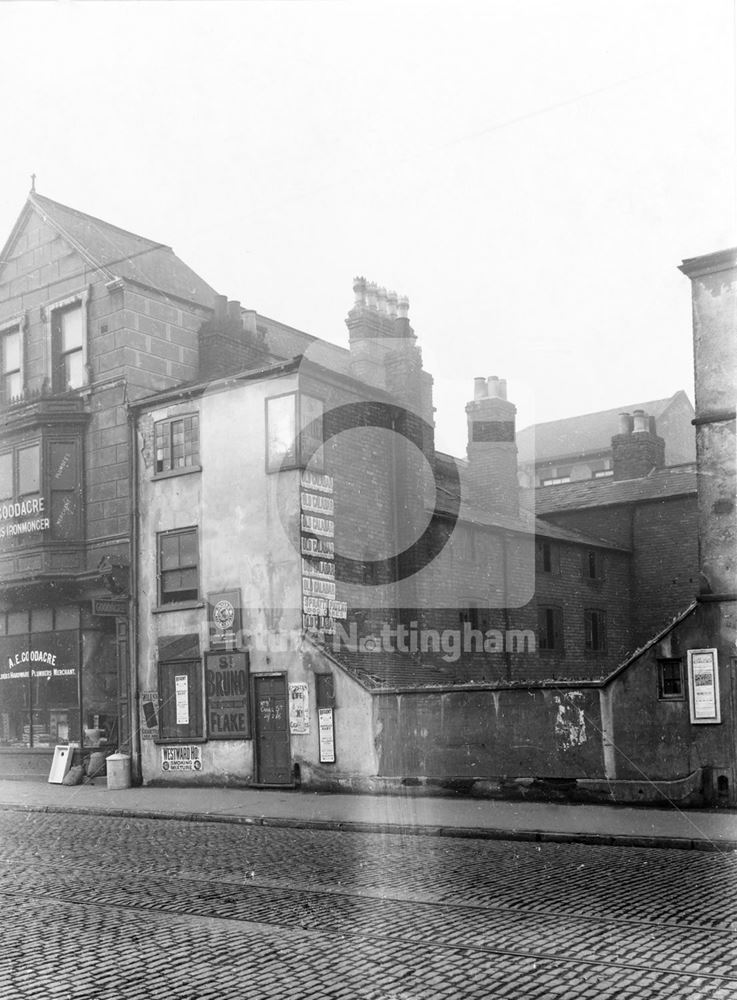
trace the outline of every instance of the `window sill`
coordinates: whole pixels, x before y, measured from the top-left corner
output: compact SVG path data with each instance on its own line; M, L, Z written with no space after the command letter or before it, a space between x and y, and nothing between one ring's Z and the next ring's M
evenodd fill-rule
M152 476L152 481L162 480L184 475L202 472L202 466L199 465L170 470L157 473Z
M156 745L172 745L195 744L202 744L207 742L207 738L202 736L186 736L188 737L166 738L155 738L152 742Z
M151 614L157 614L185 610L204 608L206 604L202 601L198 601L173 602L170 604L156 606L151 609Z

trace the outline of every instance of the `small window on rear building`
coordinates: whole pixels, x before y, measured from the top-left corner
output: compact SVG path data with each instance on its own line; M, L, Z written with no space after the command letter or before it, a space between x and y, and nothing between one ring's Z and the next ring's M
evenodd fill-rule
M155 475L199 468L199 415L194 413L155 422Z

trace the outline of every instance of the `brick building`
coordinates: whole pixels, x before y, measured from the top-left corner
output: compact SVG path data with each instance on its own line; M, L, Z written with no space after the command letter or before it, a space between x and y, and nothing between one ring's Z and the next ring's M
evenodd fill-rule
M674 466L692 463L695 459L695 448L692 424L694 410L685 392L681 389L670 397L538 424L525 428L518 433L520 483L525 487L546 486L611 477L614 473L615 452L612 440L623 416L628 418L630 428L634 422L655 421L663 441L664 456L660 464Z
M0 319L3 433L0 448L0 765L5 773L46 773L54 743L75 742L86 752L122 747L133 756L134 774L144 782L303 785L326 788L392 788L420 784L470 789L477 794L552 794L626 800L666 796L690 802L709 792L709 768L722 766L723 734L703 739L698 762L692 751L698 738L680 716L678 738L642 722L672 720L676 667L638 667L663 642L675 616L691 617L709 560L693 541L709 529L692 469L667 467L660 425L653 414L634 413L611 431L612 476L520 491L514 408L501 378L477 378L468 405L468 452L463 460L435 451L431 375L425 371L405 300L357 278L344 350L220 297L167 248L31 193L0 261Z
M72 741L88 750L131 745L128 596L133 515L128 404L131 399L192 377L198 370L198 329L212 307L214 292L164 245L135 235L57 203L32 191L0 256L0 421L0 734L0 774L47 773L54 744Z

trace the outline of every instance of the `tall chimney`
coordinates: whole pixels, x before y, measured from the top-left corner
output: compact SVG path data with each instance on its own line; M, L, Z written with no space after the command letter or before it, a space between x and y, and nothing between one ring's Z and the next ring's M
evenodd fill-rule
M631 416L627 413L620 414L619 424L620 432L612 437L611 442L612 451L613 479L618 480L640 478L647 475L655 468L661 468L665 463L665 442L655 431L655 420L639 408Z
M692 291L695 380L695 411L698 505L698 535L702 593L720 605L722 626L728 634L732 651L737 638L737 611L733 602L737 601L737 520L734 500L737 495L737 442L735 428L737 404L737 247L729 250L683 261L680 269L691 279Z
M468 461L467 484L471 503L505 515L517 516L519 512L519 492L515 427L516 407L507 400L506 380L492 376L485 380L477 377L474 381L474 399L467 403L468 437L467 451Z

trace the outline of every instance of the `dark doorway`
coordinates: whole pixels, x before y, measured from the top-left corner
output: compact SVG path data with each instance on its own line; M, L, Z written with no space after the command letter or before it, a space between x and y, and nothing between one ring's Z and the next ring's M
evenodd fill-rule
M283 785L292 783L286 680L284 675L263 675L254 677L256 731L257 779L258 784Z

